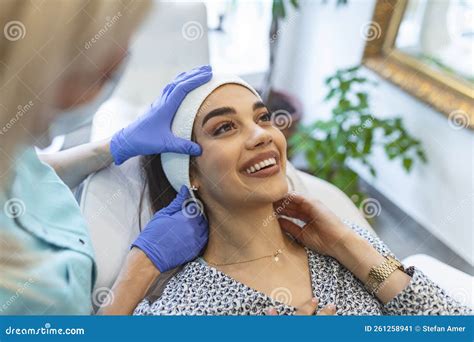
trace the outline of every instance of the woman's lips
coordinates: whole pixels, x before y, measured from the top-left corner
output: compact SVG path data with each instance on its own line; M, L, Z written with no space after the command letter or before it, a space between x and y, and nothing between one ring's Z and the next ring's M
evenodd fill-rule
M274 175L280 172L280 165L277 161L277 164L270 166L268 166L252 173L247 173L246 171L240 172L243 174L248 177L261 178L269 177Z
M280 172L280 153L276 150L269 150L271 151L262 152L250 159L246 162L240 167L240 173L248 177L259 178L269 177L276 174Z

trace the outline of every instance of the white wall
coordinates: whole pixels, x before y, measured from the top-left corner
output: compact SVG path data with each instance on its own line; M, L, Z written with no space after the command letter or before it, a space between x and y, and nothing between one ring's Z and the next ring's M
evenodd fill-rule
M371 101L374 114L381 117L401 115L409 132L421 140L426 150L429 163L425 165L416 162L411 173L407 175L397 162L389 162L381 151L376 151L372 157L378 173L377 179L372 179L370 175L362 172L360 166L354 166L362 173L363 177L408 214L465 259L473 264L474 190L474 132L466 129L454 130L448 123L447 117L435 111L398 88L367 71L380 84L372 94ZM281 28L279 52L274 80L274 86L288 90L300 96L303 102L307 122L319 117L323 118L329 114L328 105L321 103L326 91L323 80L337 69L354 65L360 62L365 42L360 32L363 25L371 20L375 0L350 0L347 7L335 7L335 0L329 0L324 4L320 1L301 1L300 13L290 15L288 24Z

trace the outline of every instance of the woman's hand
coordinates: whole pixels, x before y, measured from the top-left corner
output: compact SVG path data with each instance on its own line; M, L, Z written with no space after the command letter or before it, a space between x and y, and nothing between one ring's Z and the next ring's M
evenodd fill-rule
M336 308L334 304L329 304L320 310L316 313L319 301L317 297L313 297L313 298L300 307L295 311L295 315L336 315ZM267 315L278 315L276 309L272 308L267 310Z
M199 145L186 139L177 138L171 131L171 124L178 108L188 93L196 88L209 81L212 77L212 68L208 65L196 68L187 72L179 74L172 83L168 84L164 89L161 97L155 101L147 112L130 125L122 129L113 136L110 145L110 151L113 157L115 164L119 165L130 158L139 155L147 155L158 154L167 152L182 153L195 156L201 154L201 149Z
M321 254L327 255L335 257L336 248L343 243L348 237L358 235L343 223L339 218L320 201L316 199L310 199L294 193L289 193L282 199L274 203L275 212L279 215L296 218L302 220L305 224L302 228L289 220L282 217L278 218L281 228L290 234L298 241L309 248L314 250Z
M181 190L171 204L156 213L132 245L142 250L157 268L162 273L181 265L195 258L206 244L208 239L208 223L196 205L190 197L189 192L186 186L182 186Z
M274 203L275 211L278 215L283 215L299 219L306 223L302 228L294 223L284 218L279 218L280 227L305 246L322 254L331 256L353 273L362 283L366 283L370 269L381 264L385 261L385 257L381 254L366 240L346 225L320 201L315 199L309 199L297 194L291 193L281 200ZM405 272L396 269L387 279L376 293L377 298L386 304L407 286L411 278Z

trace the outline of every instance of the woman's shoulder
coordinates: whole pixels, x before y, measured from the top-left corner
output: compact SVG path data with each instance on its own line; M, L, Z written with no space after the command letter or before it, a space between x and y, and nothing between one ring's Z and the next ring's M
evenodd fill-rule
M196 260L186 264L180 271L170 278L162 292L159 296L147 296L137 307L134 312L134 315L196 315L213 314L208 311L212 309L211 302L219 297L220 292L222 292L224 282L219 272L213 268L207 266Z
M196 265L194 261L186 264L182 269L174 273L170 278L167 274L160 275L164 279L159 279L147 295L138 305L134 311L133 315L152 315L179 314L177 313L173 313L177 308L176 307L185 296L194 274L196 274Z

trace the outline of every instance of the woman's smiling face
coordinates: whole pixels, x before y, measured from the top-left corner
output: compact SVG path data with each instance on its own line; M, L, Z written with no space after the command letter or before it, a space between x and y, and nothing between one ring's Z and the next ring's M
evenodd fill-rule
M245 87L237 84L225 84L212 92L206 99L199 110L194 123L193 132L194 140L201 145L203 153L200 157L192 158L191 167L191 176L192 184L200 186L198 193L205 203L210 205L215 202L224 207L255 205L273 202L283 197L288 191L286 176L286 141L284 136L277 127L272 125L271 116L268 110L258 97Z

